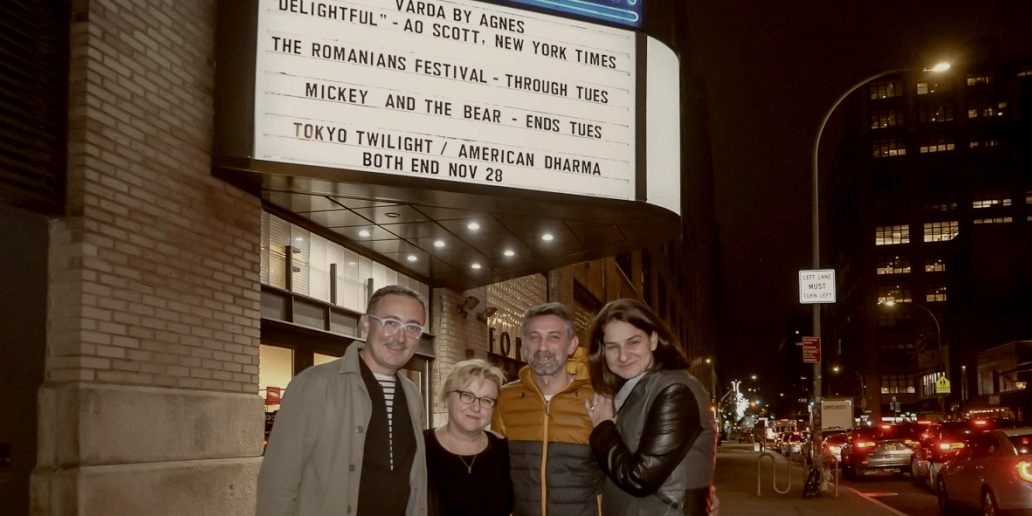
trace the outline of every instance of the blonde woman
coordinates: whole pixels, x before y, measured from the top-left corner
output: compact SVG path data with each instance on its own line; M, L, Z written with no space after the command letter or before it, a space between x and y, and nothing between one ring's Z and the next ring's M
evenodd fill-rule
M448 410L448 422L443 426L427 430L425 435L428 472L429 512L430 516L508 516L512 510L513 500L508 444L504 438L485 429L491 421L500 388L504 381L504 373L498 368L480 359L457 362L444 382L441 396Z

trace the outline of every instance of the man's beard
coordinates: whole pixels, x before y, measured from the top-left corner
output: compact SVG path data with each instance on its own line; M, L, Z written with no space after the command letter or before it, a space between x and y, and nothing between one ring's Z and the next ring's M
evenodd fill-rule
M538 352L532 357L533 359L528 364L533 372L538 376L553 376L565 369L565 357L561 357L554 353L548 352ZM538 359L552 359L550 363L538 365Z

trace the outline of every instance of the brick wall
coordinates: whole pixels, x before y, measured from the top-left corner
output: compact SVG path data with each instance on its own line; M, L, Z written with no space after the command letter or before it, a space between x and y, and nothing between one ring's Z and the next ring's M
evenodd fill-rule
M260 202L210 175L215 5L214 0L163 4L161 10L142 2L74 2L71 49L68 216L55 221L52 228L50 334L47 381L84 381L163 386L233 392L257 392L259 309L258 249Z
M45 382L39 393L39 450L31 487L31 514L253 514L255 481L262 447L262 404L257 394L260 327L260 201L211 176L216 1L166 2L75 0L71 6L67 214L50 222L48 331Z

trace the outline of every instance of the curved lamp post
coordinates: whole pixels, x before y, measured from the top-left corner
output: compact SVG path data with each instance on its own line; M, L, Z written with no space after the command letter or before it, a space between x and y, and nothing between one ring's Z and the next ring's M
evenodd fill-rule
M915 303L907 303L908 306L919 308L926 312L931 318L936 328L937 348L937 367L945 377L949 368L949 352L943 353L944 349L942 345L941 332L941 327L937 317L930 309L923 305ZM945 395L939 396L940 411L944 417L946 415L945 404ZM897 305L892 300L883 304L891 307Z
M812 247L813 269L820 269L820 236L819 213L819 175L818 170L819 148L824 129L834 112L844 100L857 90L866 84L880 78L900 73L918 71L942 72L951 68L949 63L940 63L930 68L921 67L892 69L874 74L856 83L839 96L827 111L822 119L816 134L812 155ZM821 379L821 363L814 363L814 396L816 406L820 407ZM820 304L813 304L813 328L814 336L820 338L821 334L820 327ZM815 438L820 439L820 427L814 429Z

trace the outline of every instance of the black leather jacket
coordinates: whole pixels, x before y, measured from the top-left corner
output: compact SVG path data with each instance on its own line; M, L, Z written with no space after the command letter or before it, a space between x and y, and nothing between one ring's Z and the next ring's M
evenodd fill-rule
M603 495L604 513L625 515L706 514L715 463L716 441L715 425L709 410L706 391L696 379L684 371L657 371L649 373L635 386L618 412L616 422L604 422L593 430L590 442L597 459L608 478Z

